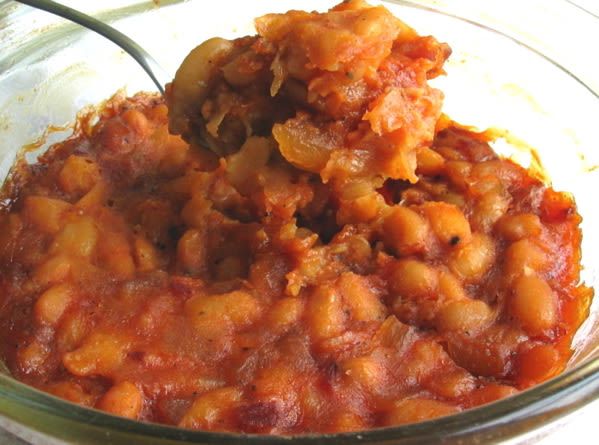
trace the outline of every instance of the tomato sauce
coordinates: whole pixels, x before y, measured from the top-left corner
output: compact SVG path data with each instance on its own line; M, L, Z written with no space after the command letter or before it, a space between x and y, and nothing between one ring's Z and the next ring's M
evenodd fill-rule
M426 82L441 73L450 48L431 37L422 37L383 8L349 0L323 14L294 11L257 18L258 35L231 41L211 39L191 52L169 87L166 100L146 93L127 98L118 95L81 121L72 137L52 147L32 165L19 160L3 192L10 203L0 214L0 353L14 376L26 383L73 402L134 419L205 430L274 434L353 431L410 423L448 415L510 395L559 374L569 359L572 336L588 314L592 290L579 283L581 222L572 197L552 189L527 170L494 154L489 135L455 124L441 114L442 94Z

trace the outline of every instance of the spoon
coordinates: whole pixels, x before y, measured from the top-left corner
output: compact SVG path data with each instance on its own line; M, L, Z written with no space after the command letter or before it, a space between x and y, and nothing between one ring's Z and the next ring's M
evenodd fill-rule
M74 9L55 2L50 0L15 0L18 2L56 15L76 23L101 35L114 43L120 47L126 52L142 67L152 80L162 95L164 95L164 85L172 79L163 69L150 54L134 41L122 33L110 26L94 18Z

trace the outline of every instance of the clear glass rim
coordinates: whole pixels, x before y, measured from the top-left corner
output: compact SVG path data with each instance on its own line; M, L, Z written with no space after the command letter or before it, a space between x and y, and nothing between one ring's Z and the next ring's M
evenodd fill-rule
M584 12L585 13L590 15L598 19L599 19L599 15L581 5L580 5L575 2L571 0L563 0L566 2L576 8Z
M101 411L76 405L26 385L6 375L0 374L0 397L25 407L32 413L46 414L110 431L113 436L121 433L130 437L160 439L174 443L186 443L273 444L277 443L312 444L327 442L342 444L359 442L368 443L382 443L400 440L404 443L436 443L442 439L444 443L457 443L475 437L479 440L484 436L486 443L509 439L531 431L540 425L550 423L579 408L599 397L599 359L592 359L547 382L507 398L453 415L429 421L401 426L356 432L331 434L314 434L283 436L208 432L183 429L154 423L146 423L113 416ZM0 408L0 413L12 419L12 411Z
M512 396L481 407L467 410L458 414L424 422L395 427L347 433L286 436L220 433L190 430L153 423L146 423L113 416L101 411L77 405L30 387L0 372L0 397L9 403L0 405L0 414L12 420L16 417L8 405L15 403L33 413L46 414L110 431L112 435L122 434L131 437L154 439L157 444L162 440L172 443L227 443L234 444L263 443L304 443L308 444L325 442L344 443L389 443L401 440L403 444L437 442L456 443L476 437L479 442L483 436L485 443L509 439L554 421L599 398L599 357L594 357L544 383ZM447 16L504 37L538 55L566 74L599 100L599 93L558 62L513 36L470 19L408 0L384 0L388 2ZM164 6L181 3L187 0L170 0ZM575 6L567 0L562 2Z

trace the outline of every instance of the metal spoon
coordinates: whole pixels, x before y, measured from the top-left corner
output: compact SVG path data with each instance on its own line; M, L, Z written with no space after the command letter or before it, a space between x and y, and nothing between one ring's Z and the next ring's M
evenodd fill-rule
M157 87L160 92L164 95L164 85L172 79L167 75L161 66L157 63L153 57L134 41L122 33L110 26L83 13L71 8L50 0L15 0L20 3L25 4L38 9L43 10L64 18L78 24L99 34L111 41L120 47L132 57L145 71L150 77Z

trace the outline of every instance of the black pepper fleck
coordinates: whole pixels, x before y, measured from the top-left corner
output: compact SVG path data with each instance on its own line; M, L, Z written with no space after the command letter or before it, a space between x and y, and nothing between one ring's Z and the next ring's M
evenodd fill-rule
M453 246L457 245L460 241L460 237L458 236L455 236L451 237L450 241L449 241L452 246Z

